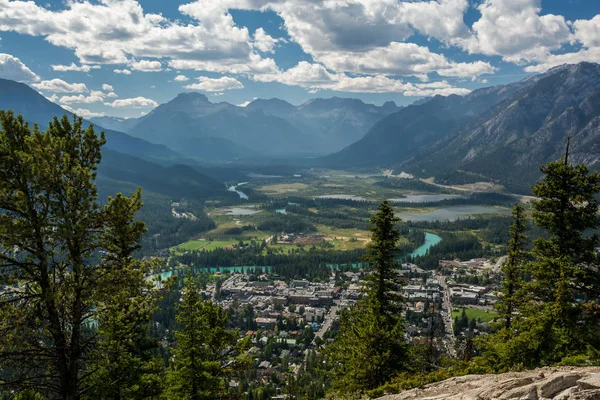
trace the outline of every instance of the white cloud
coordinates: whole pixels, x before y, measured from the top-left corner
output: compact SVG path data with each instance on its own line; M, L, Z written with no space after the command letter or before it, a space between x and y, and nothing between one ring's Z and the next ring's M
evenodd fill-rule
M184 75L177 75L174 79L175 82L184 82L189 80L189 78Z
M111 93L106 94L106 97L111 98L116 98L119 96L115 93L113 92L109 92Z
M317 59L323 63L326 67L335 71L340 71L364 74L375 74L409 76L423 76L435 71L442 76L470 77L493 73L497 70L490 63L480 61L468 63L460 63L450 62L444 55L433 53L426 47L419 46L413 43L402 43L394 42L389 45L365 52L330 52L320 55Z
M56 78L51 80L45 80L38 83L34 83L32 86L40 90L53 92L60 93L85 93L90 92L84 83L74 83L72 84L60 79Z
M234 78L223 76L225 77L216 78L200 77L197 79L201 82L184 86L185 89L200 90L210 92L220 92L225 90L240 89L244 88L243 84Z
M93 112L87 109L79 108L75 109L67 105L62 105L63 108L78 116L86 119L94 117L100 117L105 116L105 112Z
M89 96L85 96L81 94L79 95L66 96L62 96L59 101L62 104L81 104L100 103L104 101L105 95L101 92L93 91Z
M256 76L255 80L263 82L274 82L303 87L314 93L317 90L330 90L348 92L381 93L401 93L407 96L429 96L439 94L443 95L456 94L462 95L471 92L467 89L454 87L445 81L440 82L416 84L408 83L395 79L391 79L383 75L352 77L342 73L331 73L323 65L309 63L301 60L296 66L278 74L268 74Z
M273 73L279 70L275 62L272 58L263 58L259 55L255 53L251 53L247 58L242 60L236 59L229 59L214 61L184 60L173 60L169 61L169 67L182 70L191 69L198 71L205 71L222 73L241 74L254 74Z
M160 62L158 61L141 60L139 61L133 61L129 64L131 68L131 69L144 72L158 72L162 70L162 66Z
M56 94L52 94L52 96L48 97L49 96L44 96L50 101L56 103L59 99L59 98Z
M570 29L564 17L551 14L541 15L541 0L486 0L477 7L481 14L481 18L473 24L473 36L467 40L457 41L462 47L472 53L501 56L506 61L518 64L546 60L552 51L560 49L562 44L572 39Z
M131 73L131 71L127 69L114 69L113 72L117 74L130 75Z
M113 101L112 103L105 103L105 105L116 108L145 108L150 107L154 108L159 104L153 100L142 97L137 97L135 98L121 99Z
M238 104L238 107L245 107L252 102L250 101L245 101L242 103Z
M17 58L9 54L4 53L0 53L0 78L8 79L23 82L36 82L40 80L40 77L34 73L24 64Z
M54 71L67 72L65 71L85 72L89 72L93 69L99 69L102 67L98 65L88 65L84 64L79 66L74 63L69 64L71 65L51 65L51 67Z
M266 33L262 27L256 30L254 34L254 39L253 46L260 51L266 53L274 53L274 48L276 44L282 41L281 39L276 39Z
M217 66L222 60L229 64L242 64L247 62L252 51L251 38L247 28L237 26L227 8L216 1L179 5L179 12L189 17L189 22L168 19L159 14L146 13L137 0L67 1L65 9L52 10L30 1L18 1L0 0L0 31L10 31L35 36L40 36L53 45L71 49L82 64L127 64L130 58L163 59L206 62L208 66Z
M107 92L114 92L114 90L113 86L112 86L108 84L103 84L102 86L102 90L106 91Z

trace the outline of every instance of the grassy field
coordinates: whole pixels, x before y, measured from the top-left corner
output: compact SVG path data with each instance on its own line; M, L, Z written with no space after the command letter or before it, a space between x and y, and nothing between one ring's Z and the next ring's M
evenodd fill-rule
M226 247L238 243L238 240L212 240L214 241L206 240L190 240L185 242L174 248L176 250L186 251L205 250L211 250Z
M281 184L276 184L261 186L256 189L268 195L295 194L305 190L310 186L304 183L283 183Z
M481 319L482 322L488 322L497 317L498 313L494 311L490 311L476 308L465 308L467 316L470 320L474 318L478 320ZM459 308L458 311L452 311L452 317L453 319L458 316L460 318L462 314L462 308Z

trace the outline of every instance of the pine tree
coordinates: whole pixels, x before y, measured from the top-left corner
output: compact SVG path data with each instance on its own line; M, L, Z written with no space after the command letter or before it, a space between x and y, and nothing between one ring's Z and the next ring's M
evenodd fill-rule
M536 239L533 254L537 259L531 266L530 271L533 281L527 288L534 298L529 311L531 318L545 314L541 319L546 322L546 341L540 350L541 359L546 360L559 358L571 353L584 351L586 346L593 342L598 346L598 340L593 332L597 328L598 320L595 312L589 313L588 304L577 301L579 296L586 300L597 301L600 296L600 278L595 267L597 260L595 249L599 242L599 237L595 234L589 235L588 232L599 227L597 194L600 190L600 176L597 172L591 173L584 164L574 165L568 164L568 145L565 157L560 161L552 162L541 168L544 178L533 187L533 194L540 199L533 201L533 218L536 224L548 232L551 237Z
M524 263L526 260L526 252L525 248L526 242L526 219L524 207L520 204L516 204L512 209L513 223L509 229L510 237L507 249L507 257L502 267L503 280L501 286L501 295L497 304L497 308L501 318L504 322L503 326L506 334L509 338L512 326L512 322L514 314L518 309L519 304L522 302L522 294L519 292L523 285Z
M398 277L398 253L397 246L400 235L396 225L399 219L394 216L392 207L385 200L378 208L377 213L371 220L372 241L369 245L365 259L369 264L371 271L363 288L365 296L354 306L341 312L339 334L334 342L326 350L330 360L334 366L334 389L343 393L354 392L358 393L375 388L390 380L397 373L407 368L407 346L404 340L404 321L401 315L402 300L398 293L399 288Z
M244 350L248 347L248 339L238 341L238 332L227 329L227 315L223 309L209 301L203 300L198 280L190 274L187 274L187 283L184 289L176 318L180 327L175 334L176 343L168 371L168 394L171 399L189 399L193 400L226 398L228 378L247 367L248 360L245 356Z
M370 231L371 235L371 241L367 246L367 252L362 260L370 265L371 271L366 278L366 283L363 290L369 300L376 315L389 317L393 319L397 318L402 309L402 301L398 293L399 283L398 279L400 265L398 261L399 252L398 245L400 233L396 226L401 221L395 215L387 200L378 205L377 212L371 219Z
M0 296L0 367L3 383L13 390L32 389L54 398L80 399L94 384L94 349L98 342L96 325L108 291L119 290L121 269L115 269L108 259L110 254L125 252L140 238L143 228L131 222L137 208L122 210L119 216L110 211L118 203L110 202L106 210L97 204L96 170L101 158L101 147L105 142L103 134L97 135L92 126L84 128L82 119L75 117L72 123L67 116L52 121L44 133L36 126L30 127L21 116L15 117L12 112L0 112L0 267L2 283L8 287ZM127 243L109 242L107 232L127 231L131 233Z
M153 265L134 258L133 253L140 248L138 242L145 229L144 224L133 219L134 215L143 205L141 201L141 192L139 189L131 198L119 194L104 207L109 222L103 236L108 250L103 258L106 267L111 273L105 275L104 290L101 297L102 302L97 311L99 340L92 367L95 371L93 375L94 385L89 394L94 398L119 399L140 399L153 397L159 394L162 388L163 361L157 358L155 354L159 344L149 336L149 325L152 313L159 298L160 292L155 286L155 282L146 279Z

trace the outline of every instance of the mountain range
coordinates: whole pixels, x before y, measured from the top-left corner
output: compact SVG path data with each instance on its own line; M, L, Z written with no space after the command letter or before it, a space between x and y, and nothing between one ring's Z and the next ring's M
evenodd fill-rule
M191 92L181 94L169 102L159 106L147 115L137 119L120 119L107 117L93 118L93 122L105 127L116 129L157 144L164 144L188 156L207 161L226 161L237 158L261 156L278 157L327 154L341 149L359 139L380 119L401 109L392 102L388 102L381 106L366 104L360 100L343 98L313 99L297 107L280 99L257 99L243 108L225 102L213 103L203 94Z
M187 164L191 170L181 175L190 180L189 188L205 187L208 193L220 192L223 186L219 181L236 180L244 176L237 169L201 165L205 162L238 160L237 165L243 165L244 159L261 160L284 158L289 163L292 157L337 151L317 158L304 157L304 165L332 168L382 168L406 172L422 178L434 178L437 183L458 184L485 181L499 182L514 192L528 192L531 184L540 176L539 165L560 158L565 148L567 133L571 133L571 162L584 162L593 168L600 166L600 64L582 62L575 65L564 65L514 83L476 90L465 96L437 96L400 108L390 102L378 107L358 100L341 98L315 99L296 106L279 99L256 100L244 107L223 103L213 103L200 93L183 93L139 119L95 118L90 121L105 128L112 168L101 166L100 173L110 178L149 184L148 170L165 183L164 187L174 189L166 180L174 176L177 164ZM55 115L71 114L25 85L0 79L0 109L12 109L43 125ZM117 166L125 171L120 175Z
M193 162L180 154L163 145L151 143L142 139L133 137L125 133L101 127L95 131L105 131L106 143L102 153L103 158L98 170L99 178L99 190L103 194L103 185L120 188L129 189L141 186L146 190L174 199L188 196L198 200L213 196L231 196L220 179L227 175L227 171L199 166L194 166ZM47 125L55 116L61 118L64 114L73 119L73 114L47 99L27 85L9 80L0 79L0 109L13 111L24 116L28 122L38 124L43 131ZM90 121L84 121L87 126Z
M392 168L422 177L435 177L437 182L455 184L483 181L496 181L515 191L527 192L531 184L540 176L539 165L560 158L564 151L568 131L572 134L571 158L572 162L584 162L595 168L600 158L600 64L582 63L576 65L565 65L515 83L476 90L465 96L437 96L422 104L412 105L382 119L360 140L341 151L323 158L323 163L331 167L373 167Z

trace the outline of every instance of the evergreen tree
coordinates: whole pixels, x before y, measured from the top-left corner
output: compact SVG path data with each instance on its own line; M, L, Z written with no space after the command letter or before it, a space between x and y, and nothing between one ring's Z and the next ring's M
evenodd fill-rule
M127 254L139 239L144 226L131 221L139 207L123 209L117 205L131 201L122 196L112 201L103 209L97 204L96 170L101 158L101 147L105 142L103 134L96 135L92 126L84 129L82 119L75 117L72 123L67 116L52 121L44 133L36 126L30 127L21 116L15 117L12 112L0 112L0 261L0 278L7 288L0 296L0 367L2 383L15 391L32 389L53 398L80 399L90 390L95 382L95 349L98 344L96 325L107 299L106 292L120 292L127 269L143 270L143 265L116 268L110 259L115 254ZM109 239L116 232L129 232L127 241L119 242ZM123 298L121 305L129 305L129 299Z
M358 393L375 388L390 380L395 374L406 368L407 346L404 340L404 321L401 315L401 298L397 293L399 288L398 277L397 245L400 236L395 224L400 220L395 218L391 207L386 200L378 208L377 214L372 218L372 238L365 261L369 262L372 270L363 289L366 296L354 306L341 312L339 334L333 344L326 349L334 368L334 390L345 393L354 392Z
M549 238L538 238L535 242L533 251L536 261L532 263L530 270L532 282L527 289L532 296L530 304L529 315L533 318L537 317L546 322L546 340L540 349L539 357L544 362L559 359L573 352L585 351L586 346L590 344L599 345L596 332L599 322L595 310L589 310L590 303L578 301L578 299L597 302L600 297L600 277L595 266L598 260L594 251L599 242L599 235L588 233L599 227L597 194L600 190L600 173L590 173L587 167L582 164L573 166L568 163L568 150L563 160L550 163L541 169L545 177L533 187L533 194L539 198L533 202L533 218L536 224L549 232Z
M371 224L369 229L371 233L371 241L367 246L367 254L361 259L371 267L370 274L365 278L366 283L363 290L369 300L374 311L377 316L385 316L394 319L398 317L402 307L401 297L398 293L399 283L398 279L400 265L398 261L398 242L400 238L400 233L396 226L401 220L394 216L393 209L386 200L379 205L376 213L371 219Z
M109 222L103 238L107 244L107 251L103 258L106 266L112 273L105 275L104 289L97 314L99 339L92 368L94 385L87 397L113 399L140 399L153 397L160 393L164 367L162 361L155 356L159 344L149 336L149 322L160 292L155 286L155 282L146 280L146 276L150 271L153 264L142 262L132 256L140 247L138 242L145 229L143 222L133 220L134 213L142 207L140 189L130 199L119 194L104 207Z
M508 369L516 366L530 368L556 363L569 357L596 353L600 346L600 339L597 334L600 323L597 302L600 297L600 277L597 270L598 261L594 250L598 243L598 235L589 233L600 226L597 215L598 203L595 197L600 189L600 173L590 173L585 165L569 165L567 152L563 159L541 167L545 177L533 187L533 193L538 197L532 204L534 222L547 231L549 237L542 237L535 240L532 254L536 259L527 265L526 271L531 277L531 282L523 283L523 287L512 296L513 306L518 305L519 319L510 320L510 335L496 334L480 340L485 362L495 370ZM521 228L515 228L511 234L510 251L514 252Z
M503 280L501 286L501 295L497 304L497 308L500 316L504 321L503 325L506 335L510 336L511 326L514 314L518 309L523 294L519 292L523 285L524 262L526 261L526 252L525 248L526 242L526 219L524 207L520 204L516 204L512 209L513 223L509 228L510 236L507 248L507 257L502 267Z
M244 350L248 347L248 339L238 341L239 332L226 329L228 320L227 315L223 309L209 301L204 301L200 292L200 284L192 275L188 273L187 282L183 292L176 319L180 327L175 334L176 343L168 371L168 394L171 399L189 399L193 400L226 398L228 379L234 374L246 368L248 361L244 354Z

